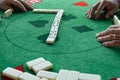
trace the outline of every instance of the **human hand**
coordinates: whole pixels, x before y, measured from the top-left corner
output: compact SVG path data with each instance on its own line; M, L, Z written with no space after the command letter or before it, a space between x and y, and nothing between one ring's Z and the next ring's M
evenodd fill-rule
M113 25L111 26L107 29L104 31L97 34L96 35L98 41L102 43L103 43L104 46L109 47L116 46L120 46L120 25Z
M13 13L15 10L14 6L15 7L16 7L20 9L21 11L26 12L27 10L28 9L32 10L34 8L22 0L3 0L1 1L0 2L0 9L6 10L11 9L12 9Z
M95 15L95 19L98 19L100 16L101 12L105 9L107 10L107 14L106 12L105 17L107 19L111 17L114 13L116 13L119 8L120 4L119 5L119 0L100 0L99 2L94 5L88 10L87 14L86 14L88 18L93 18Z

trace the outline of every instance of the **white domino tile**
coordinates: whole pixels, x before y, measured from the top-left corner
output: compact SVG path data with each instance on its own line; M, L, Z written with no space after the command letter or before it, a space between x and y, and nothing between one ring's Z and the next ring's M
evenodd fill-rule
M32 69L32 66L42 63L46 61L44 58L40 57L40 58L35 59L27 62L26 64L29 69Z
M70 71L68 76L67 79L68 80L78 80L79 78L80 72L76 71Z
M15 80L18 80L20 75L22 75L24 73L20 71L9 67L8 67L4 70L3 70L2 74L5 76Z
M40 78L36 76L26 72L24 72L20 77L19 75L19 80L40 80Z
M46 38L46 43L53 44L54 43L57 36L59 26L60 22L60 21L64 12L64 10L59 10L57 13L57 14L53 22L49 35L47 39Z
M114 15L113 20L114 24L116 25L120 25L120 21L116 15Z
M38 64L32 67L33 71L36 73L41 70L48 70L52 68L53 66L53 64L49 61L45 61L45 62Z
M59 9L33 9L33 12L40 13L57 13Z
M64 69L60 70L57 76L56 80L67 80L69 73L69 71L67 70L62 70Z
M120 78L115 78L118 80L120 80Z
M57 74L58 73L53 72L40 70L37 74L38 77L43 78L47 78L49 80L56 80Z
M101 76L99 75L93 74L81 73L80 72L79 79L80 80L101 80Z
M4 14L5 17L10 17L8 16L12 15L12 9L9 9L5 11Z
M42 80L47 80L49 79L43 78L39 79Z

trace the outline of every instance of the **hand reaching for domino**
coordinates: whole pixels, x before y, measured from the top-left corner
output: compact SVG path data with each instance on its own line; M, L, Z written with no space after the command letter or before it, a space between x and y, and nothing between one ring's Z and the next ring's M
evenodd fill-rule
M24 12L27 12L27 9L32 10L34 8L32 6L28 4L23 0L1 0L0 3L0 9L6 10L11 9L12 9L13 13L14 12L17 10L14 8L17 8Z

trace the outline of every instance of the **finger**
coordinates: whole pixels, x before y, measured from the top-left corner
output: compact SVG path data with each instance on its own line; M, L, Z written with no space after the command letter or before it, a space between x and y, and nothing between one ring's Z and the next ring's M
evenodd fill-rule
M120 35L112 34L109 35L101 37L99 37L96 39L100 42L103 42L115 40L120 40Z
M112 29L119 29L120 27L120 25L111 25L111 26L107 28L107 30Z
M27 11L23 4L20 2L16 0L15 0L10 4L12 4L17 7L21 9L22 11L26 12Z
M96 15L95 19L98 19L99 18L102 11L106 6L106 4L104 0L103 2L101 2L97 9Z
M105 36L111 34L120 34L120 30L118 29L108 29L110 30L106 30L102 32L96 34L97 39L99 37Z
M98 2L97 4L96 4L90 8L87 12L87 14L86 14L88 18L92 18L93 17L96 10L99 4Z
M25 7L31 10L33 10L33 7L25 2L26 1L19 0Z
M107 47L113 47L111 46L117 47L115 46L120 46L120 40L116 40L112 41L104 42L103 45Z
M105 16L107 20L109 18L115 13L116 13L117 10L113 9L109 11L108 12Z
M99 3L98 3L92 7L89 13L89 18L93 18L94 15L96 10L97 10L97 9L99 5Z
M14 11L14 9L10 6L4 4L4 6L3 4L1 8L0 6L1 9L5 10L12 9L13 13Z

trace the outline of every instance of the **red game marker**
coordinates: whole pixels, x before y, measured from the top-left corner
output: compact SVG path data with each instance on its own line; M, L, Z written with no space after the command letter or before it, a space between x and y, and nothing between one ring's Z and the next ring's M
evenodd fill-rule
M23 65L16 67L15 69L19 70L23 72L24 72L24 70ZM14 80L12 79L7 77L2 74L2 80Z
M77 6L84 6L84 7L89 5L85 2L83 1L80 2L77 2L72 5Z

